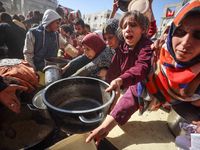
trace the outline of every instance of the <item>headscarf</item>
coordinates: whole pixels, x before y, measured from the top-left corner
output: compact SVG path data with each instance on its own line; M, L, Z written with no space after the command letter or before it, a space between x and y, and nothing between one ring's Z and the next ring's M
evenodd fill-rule
M94 53L96 53L94 58L98 56L106 47L106 44L104 40L103 40L97 35L93 33L91 33L87 35L83 38L82 43L83 44L87 45L89 47L93 50L96 52Z
M119 20L114 18L107 20L105 24L103 25L102 32L103 37L105 32L106 33L112 34L116 36L118 40L118 44L123 38L122 32L120 28L118 28L119 22ZM105 38L104 39L105 41Z
M104 33L108 33L112 34L116 36L115 32L118 28L119 20L118 20L114 18L107 20L105 24L103 26L102 33L104 36Z
M192 0L183 6L181 10L178 12L171 25L167 39L167 43L163 45L160 55L160 59L153 65L151 71L144 81L138 84L138 92L140 108L141 114L146 110L156 110L162 105L167 105L171 104L172 105L180 103L184 101L194 101L200 99L200 60L198 56L191 60L187 62L181 62L176 59L172 45L172 38L176 30L180 25L183 20L190 14L200 14L200 0Z

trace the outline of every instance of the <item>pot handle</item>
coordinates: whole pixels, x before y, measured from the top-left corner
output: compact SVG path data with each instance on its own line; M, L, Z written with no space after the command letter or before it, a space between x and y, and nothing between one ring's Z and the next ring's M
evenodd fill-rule
M96 123L100 121L104 118L104 116L103 112L100 112L98 117L93 119L86 119L83 115L79 116L80 121L87 124Z
M30 110L38 111L40 109L37 109L34 105L30 104L27 104L27 106L28 106Z

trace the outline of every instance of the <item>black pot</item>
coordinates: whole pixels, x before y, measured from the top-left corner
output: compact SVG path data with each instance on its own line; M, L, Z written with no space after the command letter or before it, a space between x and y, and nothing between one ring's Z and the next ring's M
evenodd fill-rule
M129 11L128 10L128 7L129 3L133 0L118 0L118 4L120 9L125 12Z
M106 116L109 111L109 108L113 100L115 95L114 91L105 93L105 89L109 87L109 84L101 80L95 78L87 77L74 77L72 78L67 78L59 80L53 83L46 87L43 93L43 100L49 110L50 115L54 118L57 125L63 130L69 133L83 133L88 132L94 129L100 125L104 120Z
M1 110L1 114L5 119L5 123L9 126L16 132L16 136L12 138L10 138L6 137L3 130L1 131L0 136L1 141L0 148L1 149L9 150L12 149L24 149L31 150L40 149L44 149L47 144L45 139L48 139L48 143L52 140L53 134L54 136L55 123L53 119L46 119L40 116L39 112L30 110L27 104L21 104L20 113L16 115L11 111L8 109Z

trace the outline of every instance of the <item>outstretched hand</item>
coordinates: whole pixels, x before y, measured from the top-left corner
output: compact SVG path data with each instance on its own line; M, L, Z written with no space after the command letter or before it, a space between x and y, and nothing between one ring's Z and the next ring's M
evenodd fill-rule
M117 102L117 101L120 96L120 87L123 83L123 80L120 78L116 78L118 79L113 80L110 85L106 90L106 92L111 92L113 89L115 92L115 96L113 101L110 107L110 112L112 110Z
M27 87L21 86L14 84L10 84L9 86L4 89L4 90L0 92L0 103L1 103L11 110L12 111L17 114L20 112L20 108L21 106L19 101L16 95L16 90L23 91L28 89Z
M113 8L110 15L109 19L115 18L114 17L115 15L118 10L119 6L118 4L118 0L113 0Z
M99 144L102 139L106 137L111 130L117 125L117 123L113 117L112 116L108 116L104 122L98 127L92 131L91 132L87 139L86 140L87 144L88 143L92 140L94 139L96 140L95 145L98 147Z

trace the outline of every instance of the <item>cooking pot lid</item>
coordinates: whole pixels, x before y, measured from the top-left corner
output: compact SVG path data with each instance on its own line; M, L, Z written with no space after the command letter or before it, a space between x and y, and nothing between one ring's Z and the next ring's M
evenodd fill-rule
M186 120L190 122L195 121L200 121L200 108L191 104L191 102L184 102L174 105L172 105L172 108L182 117Z

